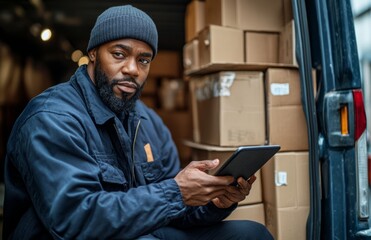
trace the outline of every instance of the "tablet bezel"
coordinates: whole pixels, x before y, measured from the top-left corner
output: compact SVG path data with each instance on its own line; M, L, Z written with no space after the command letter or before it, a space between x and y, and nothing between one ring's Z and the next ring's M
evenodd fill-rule
M257 146L242 146L238 147L230 157L219 167L215 171L213 175L218 176L232 176L236 179L239 177L243 177L244 179L248 179L264 166L264 164L276 154L280 149L280 145L259 145Z

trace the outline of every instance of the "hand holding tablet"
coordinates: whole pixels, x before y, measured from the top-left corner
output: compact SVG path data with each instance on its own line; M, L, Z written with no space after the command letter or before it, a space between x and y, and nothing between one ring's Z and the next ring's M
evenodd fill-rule
M247 180L253 175L270 159L279 151L280 147L279 145L260 145L258 146L242 146L237 149L232 155L229 159L228 159L220 166L215 170L214 170L212 174L218 176L233 176L236 180L238 177L242 177Z

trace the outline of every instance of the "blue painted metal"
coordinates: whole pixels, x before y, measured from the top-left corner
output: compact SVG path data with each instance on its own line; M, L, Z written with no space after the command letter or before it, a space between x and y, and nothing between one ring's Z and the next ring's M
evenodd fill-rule
M307 120L309 143L310 173L310 186L311 202L307 228L307 239L371 239L368 221L359 217L357 202L357 167L355 159L355 143L346 139L332 136L334 130L331 126L338 121L336 114L329 114L338 100L346 101L342 94L347 95L353 89L361 89L361 80L352 12L349 0L292 0L295 21L297 58L299 65L302 89L302 95L303 107ZM311 73L312 68L316 69L317 87L316 100L313 91ZM352 123L354 115L349 118Z

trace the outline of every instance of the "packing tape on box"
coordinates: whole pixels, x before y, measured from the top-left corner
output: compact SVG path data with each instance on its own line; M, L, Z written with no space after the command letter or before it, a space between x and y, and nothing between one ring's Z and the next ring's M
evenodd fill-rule
M200 101L212 98L213 97L231 96L231 92L230 89L236 77L236 76L235 72L224 72L219 74L210 75L208 79L204 81L204 82L201 86L197 86L195 91L197 100Z
M276 171L275 174L275 185L278 186L287 186L287 172L280 171Z

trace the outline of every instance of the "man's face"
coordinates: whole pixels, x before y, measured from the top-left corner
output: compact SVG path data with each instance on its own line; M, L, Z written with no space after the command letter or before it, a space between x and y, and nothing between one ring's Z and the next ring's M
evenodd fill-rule
M132 39L124 39L110 42L100 46L91 52L90 52L93 64L94 64L94 78L93 80L103 101L116 113L120 113L123 111L130 111L134 106L136 101L139 97L147 77L152 56L152 50L146 43Z

